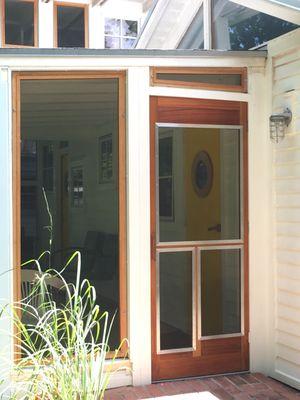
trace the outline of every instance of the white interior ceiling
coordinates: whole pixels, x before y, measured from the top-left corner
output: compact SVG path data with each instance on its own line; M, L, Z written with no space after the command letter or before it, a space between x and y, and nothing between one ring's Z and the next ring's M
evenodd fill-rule
M97 126L105 124L112 120L116 116L118 99L118 84L116 79L87 79L85 80L31 80L23 81L21 87L21 127L29 132L31 128L33 132L37 129L46 129L48 133L52 128L53 136L57 130L61 133L64 127L73 128L89 126Z

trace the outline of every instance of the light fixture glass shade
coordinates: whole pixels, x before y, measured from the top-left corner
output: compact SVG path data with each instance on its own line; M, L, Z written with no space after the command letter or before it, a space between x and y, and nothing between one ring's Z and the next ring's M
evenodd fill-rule
M276 121L272 120L271 122L270 120L270 137L274 142L279 143L284 137L285 129L285 125L283 120L278 120Z
M270 116L270 137L273 142L278 143L284 138L286 128L289 124L292 118L292 114L290 110L286 109L283 113L279 114L274 114Z

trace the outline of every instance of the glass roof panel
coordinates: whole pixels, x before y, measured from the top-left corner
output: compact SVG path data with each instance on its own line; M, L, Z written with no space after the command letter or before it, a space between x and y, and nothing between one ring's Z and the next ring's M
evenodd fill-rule
M255 10L239 5L228 0L213 0L212 5L213 9L212 13L213 25L213 48L225 50L247 50L258 46L272 39L299 27L289 22ZM283 0L291 2L294 0Z
M281 4L286 6L295 8L300 10L300 0L268 0L274 3Z

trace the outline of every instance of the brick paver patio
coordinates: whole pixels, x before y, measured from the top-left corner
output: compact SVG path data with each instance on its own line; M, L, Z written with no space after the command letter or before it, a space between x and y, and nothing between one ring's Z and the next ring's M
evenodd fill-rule
M158 383L146 386L134 387L125 387L108 390L105 396L105 400L131 400L161 398L158 400L235 400L233 399L246 400L252 399L261 400L271 400L290 399L300 400L300 392L295 390L261 374L257 373L247 373L243 374L238 374L222 376L167 382Z

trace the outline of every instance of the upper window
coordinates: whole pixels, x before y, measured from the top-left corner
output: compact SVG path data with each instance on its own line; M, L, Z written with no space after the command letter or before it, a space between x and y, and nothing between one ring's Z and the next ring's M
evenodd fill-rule
M292 23L246 7L238 5L228 0L213 0L212 4L213 8L213 48L218 49L247 50L258 46L272 39L299 27Z
M9 46L37 46L37 2L34 0L3 0L3 14L5 23L5 27L3 30L3 44Z
M175 67L151 67L151 78L150 82L152 86L159 86L182 87L203 89L242 92L247 92L247 73L246 68L225 68L227 67L219 68L200 68L188 67L179 69Z
M56 41L55 45L58 47L74 47L76 48L87 47L88 32L87 27L87 8L85 5L72 3L72 5L68 5L67 3L56 3L54 9L55 14L56 32Z
M133 20L126 20L110 18L105 18L105 48L121 48L125 49L132 48L135 42L137 36L138 26L137 21Z

